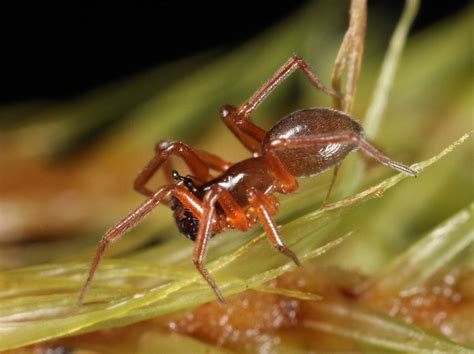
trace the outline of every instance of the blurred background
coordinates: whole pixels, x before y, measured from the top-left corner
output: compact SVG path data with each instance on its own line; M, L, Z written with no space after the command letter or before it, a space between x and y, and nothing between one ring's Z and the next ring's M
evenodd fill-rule
M0 286L8 298L15 290L26 297L34 290L4 279L15 279L13 271L36 265L80 264L68 291L75 294L82 281L89 260L103 231L144 200L131 186L136 175L152 156L155 143L164 139L181 140L236 162L250 155L225 128L217 114L222 103L241 104L294 52L302 56L326 84L330 83L332 67L347 25L349 1L294 1L268 6L239 2L217 5L158 1L132 5L68 3L59 7L4 8L0 13L1 52L0 67L0 241ZM411 29L385 114L373 143L394 159L409 164L430 158L474 127L473 89L472 6L470 1L423 2ZM378 201L355 208L342 219L324 219L334 231L323 231L323 236L351 231L357 232L328 256L317 258L320 265L336 267L368 276L376 274L379 270L463 210L468 210L474 195L472 139L416 179L403 183ZM161 208L110 249L109 256L123 256L138 260L190 267L191 243L179 236L168 209ZM404 1L369 1L366 46L353 114L363 125L388 42L404 7ZM281 117L299 108L331 105L331 101L308 84L302 75L295 74L260 107L253 119L267 129ZM318 209L330 182L331 172L303 182L301 192L284 198L278 220L282 225ZM394 172L367 160L363 175L354 175L360 159L354 154L344 163L331 201L337 201L379 182ZM208 259L213 260L234 250L250 239L232 231L226 239L216 237ZM442 269L466 267L472 270L474 250L470 242L463 244ZM439 323L425 326L462 343L474 343L472 333L458 336L442 331ZM472 314L472 273L464 290ZM160 174L151 182L155 187L165 182ZM40 268L31 268L34 275L41 278ZM460 331L470 327L465 317Z
M308 4L308 1L289 1L270 6L246 2L236 2L229 6L202 3L191 4L163 1L145 2L123 5L71 3L55 8L5 9L2 13L2 58L0 70L3 85L0 103L5 104L28 100L62 100L69 99L105 84L113 82L169 62L212 50L221 55L246 42ZM413 35L465 8L469 1L458 0L441 3L422 2L420 11L410 33ZM385 19L379 23L386 32L394 26L401 13L404 1L369 1L369 21L379 18ZM344 30L343 21L339 29Z

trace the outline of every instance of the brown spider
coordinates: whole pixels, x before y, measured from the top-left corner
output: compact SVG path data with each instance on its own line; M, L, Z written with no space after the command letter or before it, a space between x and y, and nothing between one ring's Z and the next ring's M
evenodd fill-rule
M181 142L163 141L156 146L155 155L134 181L134 189L148 197L146 201L117 224L106 232L102 238L79 297L81 303L107 246L132 228L159 204L167 204L173 211L178 229L189 239L195 241L193 262L200 273L212 288L220 301L225 302L225 298L204 266L207 244L210 237L229 229L247 230L260 220L273 247L300 265L298 258L282 241L277 226L271 217L278 211L278 202L272 194L276 192L286 194L296 191L298 187L297 178L316 175L329 168L338 165L349 152L358 148L384 165L416 177L416 171L385 156L364 139L364 130L358 122L342 112L328 108L312 108L296 111L284 117L267 132L250 121L251 114L278 85L297 69L301 69L312 85L321 91L335 97L341 96L333 90L325 87L300 57L293 56L246 102L238 108L228 105L221 107L220 115L229 129L254 156L233 165L210 153L192 148ZM164 163L170 183L153 192L145 186L151 177ZM182 158L192 172L192 176L184 177L173 171L169 159L170 155L176 155ZM220 173L214 177L210 173L210 169Z

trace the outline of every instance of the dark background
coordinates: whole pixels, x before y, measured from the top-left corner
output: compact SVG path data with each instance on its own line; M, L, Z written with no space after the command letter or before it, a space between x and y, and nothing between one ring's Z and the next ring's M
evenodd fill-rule
M0 71L1 84L0 104L32 99L63 99L79 94L97 86L140 71L158 64L214 47L229 48L245 41L304 5L306 1L287 1L282 4L264 6L241 2L223 2L219 5L205 4L193 5L178 1L156 1L152 2L134 2L123 6L116 3L70 3L52 8L23 6L15 9L0 9L1 30ZM469 2L459 0L446 2L422 1L420 10L412 34L465 8ZM382 12L396 20L400 15L404 1L369 1L369 16Z

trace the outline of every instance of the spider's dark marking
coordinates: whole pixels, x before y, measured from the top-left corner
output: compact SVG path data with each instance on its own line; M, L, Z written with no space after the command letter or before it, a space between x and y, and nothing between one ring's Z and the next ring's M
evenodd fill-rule
M174 197L172 197L170 201L170 207L173 211L173 215L175 219L176 224L180 232L190 240L195 241L199 227L199 219L194 216L191 211L184 206L179 200Z

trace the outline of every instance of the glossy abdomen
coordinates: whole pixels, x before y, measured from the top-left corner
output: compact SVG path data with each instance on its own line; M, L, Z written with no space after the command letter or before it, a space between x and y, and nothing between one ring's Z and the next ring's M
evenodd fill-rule
M342 112L336 110L325 108L313 108L296 111L284 117L275 125L271 129L268 133L266 141L270 141L278 139L297 139L302 138L307 139L323 135L327 136L347 132L353 132L363 137L364 131L360 124L350 117ZM353 144L348 144L330 143L332 144L310 146L302 148L286 148L278 150L277 154L281 161L291 174L297 177L315 175L322 172L327 169L338 164L348 153L357 147Z

